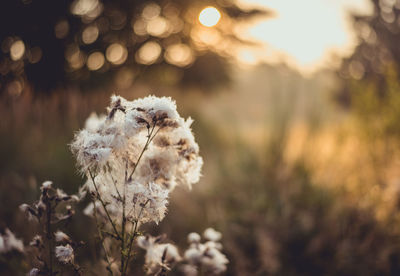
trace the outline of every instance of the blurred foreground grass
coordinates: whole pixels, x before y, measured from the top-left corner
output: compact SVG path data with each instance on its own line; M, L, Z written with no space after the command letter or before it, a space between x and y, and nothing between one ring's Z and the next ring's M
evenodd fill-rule
M191 192L179 188L173 195L167 217L161 224L159 233L164 232L173 240L181 244L186 243L186 234L192 231L200 231L211 225L223 232L225 249L230 261L228 275L399 275L400 241L399 207L400 177L398 167L400 161L398 120L400 113L398 87L394 84L386 102L369 93L356 94L354 111L345 112L333 106L330 95L336 84L335 79L328 71L307 79L284 67L261 66L251 71L239 71L235 73L234 84L219 93L202 94L195 91L176 92L172 87L148 87L139 83L131 90L115 92L131 99L151 93L171 96L176 99L179 111L185 116L192 116L195 120L193 128L205 161L202 180ZM91 111L104 112L110 93L100 91L83 95L75 91L61 91L45 98L34 98L27 92L17 99L4 98L1 103L0 142L0 207L1 227L8 227L29 242L32 230L27 228L22 215L17 211L19 203L35 201L40 183L49 179L69 193L76 192L84 180L77 174L68 146L75 131L82 127ZM85 216L78 215L71 226L73 236L90 242L79 254L89 275L96 275L97 252L93 242L94 230ZM4 275L23 275L28 266L0 260L0 272ZM357 84L354 89L361 92L375 89L365 84ZM141 267L135 265L138 275L142 274ZM148 225L149 232L155 233L153 225Z

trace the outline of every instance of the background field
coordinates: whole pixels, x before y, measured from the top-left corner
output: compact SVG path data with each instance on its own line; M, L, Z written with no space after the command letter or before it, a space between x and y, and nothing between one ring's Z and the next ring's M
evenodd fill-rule
M230 260L228 275L400 275L400 147L400 90L398 73L399 59L397 44L399 30L399 2L372 0L372 12L366 18L354 16L353 32L358 44L349 55L336 57L339 66L316 67L312 73L283 61L271 63L261 59L254 66L235 60L209 45L193 54L205 62L180 67L160 62L155 65L132 64L113 67L108 71L86 77L88 70L61 76L59 82L48 87L39 80L47 78L46 73L29 75L29 67L18 75L12 68L4 74L5 60L12 62L8 53L2 53L0 119L0 229L9 228L28 243L35 227L29 224L17 208L23 202L31 203L38 198L40 183L49 179L69 193L76 193L85 180L77 173L74 160L68 146L75 132L84 126L85 119L93 112L104 113L111 94L118 94L130 100L150 94L172 96L176 101L180 114L194 118L193 130L205 162L202 180L189 191L180 187L172 194L168 214L159 227L150 223L146 229L152 234L167 233L168 237L182 247L186 245L186 234L212 226L223 233L224 252ZM98 249L94 243L95 229L90 219L78 212L68 229L71 235L88 243L77 254L88 275L95 275ZM0 275L23 275L31 268L28 261L20 261L20 255L0 255ZM222 59L221 67L206 61L209 51L215 56L210 60ZM138 260L132 267L138 276L143 273ZM2 29L0 41L11 35ZM139 65L133 80L128 74ZM180 1L171 1L177 5L189 9ZM86 201L79 204L78 211L86 207ZM370 41L371 32L375 32L375 42ZM22 31L14 36L24 39ZM272 20L267 11L265 20ZM395 17L394 22L389 17L389 13ZM225 1L212 2L213 6ZM221 30L221 36L228 35Z

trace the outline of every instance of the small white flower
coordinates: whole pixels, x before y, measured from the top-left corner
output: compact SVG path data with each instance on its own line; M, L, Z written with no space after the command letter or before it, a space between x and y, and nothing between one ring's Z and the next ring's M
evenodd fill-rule
M28 276L36 276L40 275L40 270L37 268L32 268L28 274Z
M74 251L72 247L68 244L65 246L61 246L63 245L57 246L55 248L55 255L57 259L61 262L65 264L72 263L74 262Z
M24 246L22 240L16 238L14 234L7 228L5 229L5 233L4 235L0 235L0 253L6 253L10 251L17 250L15 251L23 252L24 250Z
M206 271L208 271L212 273L217 274L221 273L225 271L227 267L226 266L229 262L225 255L223 254L218 250L214 248L207 248L209 249L205 252L205 256L202 260L202 264L204 268L205 267Z
M220 240L222 236L222 234L221 233L217 231L212 228L209 228L205 230L203 234L204 238L210 241L212 241L216 242Z
M158 243L159 238L155 237L148 236L146 237L142 236L137 239L138 246L146 250L145 261L145 265L148 274L155 274L159 272L162 268L169 269L174 264L182 259L179 253L177 247L169 243Z
M25 204L21 204L19 207L20 210L24 212L28 212L28 211L30 207L28 204L24 203Z
M203 244L199 242L192 242L189 247L184 254L184 258L189 265L196 267L207 273L212 275L219 274L223 272L227 269L228 260L224 254L219 251L222 250L222 244L216 241L221 240L222 234L211 228L205 230L203 235L208 241ZM192 239L194 241L198 241L201 239L192 233L188 236L189 243ZM190 268L185 269L188 271L186 275L196 275L194 270ZM189 237L192 236L191 239Z
M142 248L143 249L147 249L153 242L154 241L150 241L150 237L142 236L140 236L137 238L137 242L138 246Z
M68 194L67 194L61 189L57 188L56 190L56 194L59 199L62 200L66 198L69 198Z
M43 244L43 241L41 236L39 235L35 235L33 239L32 240L29 245L31 246L38 247Z
M71 241L70 237L63 232L59 230L58 231L54 233L55 238L56 242L69 242Z
M196 266L188 264L185 264L180 266L180 270L182 271L183 275L188 276L196 276L198 275L198 271L196 267Z
M203 251L198 248L194 247L190 247L192 248L187 249L184 254L184 258L190 262L196 264L196 263L200 263L203 256Z
M71 195L71 200L75 202L78 202L82 199L77 195Z
M193 232L189 234L188 237L188 242L191 243L199 243L201 239L201 236L197 233Z
M92 203L90 203L84 208L83 213L84 215L89 216L93 216L94 212L94 204Z
M222 250L223 248L222 244L218 242L211 241L207 241L204 245L207 247L211 248L215 248L219 250Z
M46 189L50 189L53 183L51 182L53 181L46 181L42 183L41 190Z
M36 214L35 210L30 206L29 205L24 203L19 206L19 209L27 215L29 221L33 220L34 218L34 214Z

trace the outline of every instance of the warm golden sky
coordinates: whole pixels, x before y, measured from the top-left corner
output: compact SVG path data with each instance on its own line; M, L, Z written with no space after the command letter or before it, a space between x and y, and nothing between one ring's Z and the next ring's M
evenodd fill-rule
M283 60L307 72L313 71L314 69L333 65L334 59L332 57L334 53L341 56L350 53L355 44L355 40L348 14L349 11L355 11L361 13L366 13L370 12L372 8L368 0L239 0L245 5L253 4L266 7L276 12L275 17L268 20L259 22L249 28L248 35L263 42L262 48L255 50L243 50L240 55L244 61L250 63L262 59L274 62L278 62Z

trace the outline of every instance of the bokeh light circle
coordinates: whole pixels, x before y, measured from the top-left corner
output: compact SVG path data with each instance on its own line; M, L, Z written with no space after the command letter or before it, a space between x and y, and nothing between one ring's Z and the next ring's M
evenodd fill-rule
M199 16L199 20L201 24L207 27L212 27L216 25L219 21L221 17L221 13L214 7L210 6L205 8L200 12Z

